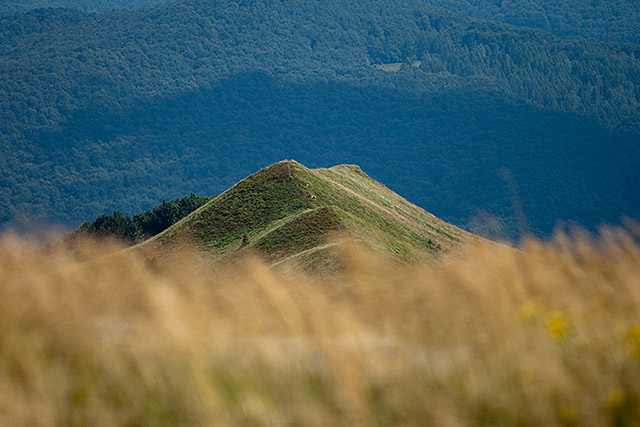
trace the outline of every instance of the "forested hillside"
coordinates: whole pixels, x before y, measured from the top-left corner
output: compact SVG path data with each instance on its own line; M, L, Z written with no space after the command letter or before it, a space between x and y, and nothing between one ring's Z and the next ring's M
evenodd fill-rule
M575 38L593 41L628 42L640 43L640 2L633 0L586 1L580 0L529 0L507 1L485 0L422 0L427 4L439 6L460 14L483 19L489 19L525 27L540 28L565 38ZM34 9L47 7L72 8L89 12L97 12L118 9L133 9L156 4L167 3L171 0L4 0L0 6L0 16L5 16Z
M565 38L576 38L594 41L623 42L640 43L640 2L633 0L618 0L596 1L572 0L519 0L515 1L477 0L424 0L431 4L438 5L459 13L479 18L491 19L515 25L543 29Z
M3 0L0 4L0 16L7 16L22 12L40 8L71 8L88 12L96 12L109 11L119 9L136 9L150 5L166 3L170 0Z
M513 237L528 231L546 236L558 220L574 220L591 228L604 221L617 222L622 215L640 216L640 204L633 185L640 177L640 47L632 44L600 44L563 40L543 32L467 18L412 0L400 4L381 0L329 1L309 0L285 2L188 0L153 8L88 15L73 10L39 10L0 20L0 222L35 216L73 224L119 209L132 214L188 192L213 196L241 178L283 158L295 158L311 167L357 162L375 178L443 219L487 233Z

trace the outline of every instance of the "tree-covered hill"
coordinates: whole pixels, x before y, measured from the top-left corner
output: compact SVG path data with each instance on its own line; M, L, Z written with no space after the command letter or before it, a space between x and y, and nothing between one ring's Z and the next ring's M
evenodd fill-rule
M6 222L29 214L74 224L119 209L133 213L190 192L212 195L269 163L292 157L314 168L347 162L359 164L379 180L439 216L457 223L486 229L498 219L511 237L528 229L540 235L548 234L557 220L574 220L591 228L604 221L617 222L621 215L640 216L640 204L632 186L639 179L640 91L640 46L563 41L546 33L462 17L414 0L399 4L382 0L332 1L306 0L285 2L188 0L148 9L89 15L69 10L40 10L0 20L0 180L0 220Z
M564 38L576 38L595 41L640 43L640 2L633 0L618 0L596 1L574 0L527 0L507 1L485 0L425 0L431 4L441 6L455 12L479 18L496 20L518 26L538 28L551 32Z
M136 9L152 5L165 3L170 0L3 0L0 4L0 16L7 16L35 9L44 8L70 8L88 12L98 12L109 11L119 9Z
M581 0L529 0L507 1L483 0L423 0L428 4L441 7L460 14L477 18L494 20L518 26L543 29L564 38L573 38L596 41L640 43L640 3L634 0L585 1ZM88 12L99 12L120 9L134 9L157 4L167 3L171 0L4 0L0 5L0 16L6 16L39 8L71 8Z
M449 86L470 78L481 79L480 85L498 88L516 97L547 108L595 116L606 126L639 127L639 103L637 85L640 80L640 47L632 45L606 45L564 41L544 33L464 18L423 4L418 0L407 1L398 6L386 0L360 0L355 2L304 0L294 2L185 0L165 7L88 16L71 10L40 10L0 21L4 57L2 73L8 91L17 96L18 105L29 108L29 117L38 120L56 119L67 110L92 101L126 104L133 97L163 95L206 85L230 73L258 68L299 79L322 73L327 77L367 81L379 79L371 65L395 63L414 64L417 72L423 72L410 84L420 89L430 89L442 83L441 75L447 76Z

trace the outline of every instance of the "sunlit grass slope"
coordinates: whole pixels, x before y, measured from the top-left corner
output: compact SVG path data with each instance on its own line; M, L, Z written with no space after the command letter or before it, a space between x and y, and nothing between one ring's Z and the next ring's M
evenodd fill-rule
M267 259L274 262L295 258L308 265L318 261L317 257L307 256L326 247L328 236L335 233L360 240L373 249L390 253L401 260L415 260L425 256L446 251L460 242L471 239L471 235L437 218L407 201L381 184L373 180L356 165L342 165L327 169L309 169L294 161L282 161L253 174L144 245L145 249L160 250L164 247L173 246L178 242L187 242L216 255L226 255L247 247L256 249Z
M63 253L43 253L6 238L0 245L0 426L165 426L306 425L553 426L627 426L640 425L640 246L626 233L610 233L598 241L559 239L550 244L528 243L521 251L482 242L466 245L462 253L422 265L401 264L358 247L338 245L347 269L333 282L297 270L276 270L252 256L214 264L187 250L172 252L172 261L151 266L134 251L105 252L104 243L85 247L84 264Z

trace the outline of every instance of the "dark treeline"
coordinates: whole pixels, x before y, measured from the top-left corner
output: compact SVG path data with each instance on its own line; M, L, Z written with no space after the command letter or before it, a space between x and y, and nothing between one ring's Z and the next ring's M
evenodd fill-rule
M626 183L637 182L640 130L640 47L630 44L606 44L563 40L543 32L461 17L415 0L398 3L379 0L220 1L187 0L153 8L88 15L73 10L37 10L0 21L0 222L8 222L22 215L33 215L73 224L116 210L131 212L147 210L159 200L187 193L216 194L250 173L283 158L295 158L312 167L357 162L372 175L426 209L464 226L478 223L477 218L496 218L512 237L528 230L540 235L549 234L557 219L574 220L589 227L640 212L637 199Z
M133 216L133 218L116 210L112 215L102 215L92 222L87 221L76 231L66 238L72 239L87 235L116 238L129 244L134 244L160 233L210 200L210 197L197 196L192 193L188 196L168 202L166 201L150 210Z

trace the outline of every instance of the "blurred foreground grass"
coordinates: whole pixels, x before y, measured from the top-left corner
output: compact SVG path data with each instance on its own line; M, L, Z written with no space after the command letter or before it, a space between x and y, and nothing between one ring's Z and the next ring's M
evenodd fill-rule
M640 425L640 248L630 231L608 231L598 238L558 236L552 243L527 242L520 251L488 243L466 247L461 253L419 266L404 266L374 256L352 245L337 245L346 268L332 279L289 269L273 270L251 256L223 265L208 263L187 249L174 253L164 265L147 263L130 250L114 252L104 243L86 242L81 256L32 249L15 239L5 238L0 245L0 426L147 425L472 425L565 426Z

